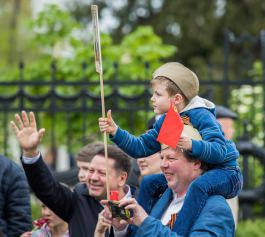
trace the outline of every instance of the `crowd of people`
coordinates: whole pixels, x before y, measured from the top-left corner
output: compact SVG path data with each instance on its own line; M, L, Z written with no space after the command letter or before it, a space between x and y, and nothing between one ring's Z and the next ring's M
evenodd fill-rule
M111 116L111 111L108 111L106 118L99 118L99 131L108 133L115 145L107 145L108 155L106 160L104 144L98 142L86 145L76 154L76 160L79 171L78 175L79 183L72 189L57 181L43 160L39 147L45 132L44 128L38 129L34 113L22 111L21 114L16 114L11 126L22 149L21 161L24 172L18 167L16 173L21 175L24 186L12 189L19 190L20 198L23 196L25 212L15 214L16 218L22 217L24 224L14 221L17 226L24 226L20 229L14 228L10 224L5 215L1 215L1 230L4 236L38 237L45 236L97 237L106 236L145 236L183 236L234 236L236 215L231 210L226 200L236 197L242 188L242 175L237 162L239 154L231 137L227 137L216 117L216 106L211 102L198 96L199 90L199 80L195 73L180 63L171 62L161 65L154 73L151 82L153 93L151 100L154 110L155 116L152 124L145 133L137 137L120 128ZM183 125L183 129L174 146L157 139L169 115L171 110L180 115ZM44 222L38 230L32 230L29 203L29 190L26 178L33 192L42 203L42 215ZM115 203L108 200L110 190L117 192L117 199ZM8 179L9 175L4 173L1 166L2 179ZM174 126L169 126L168 134L174 133ZM22 210L10 202L10 208ZM12 187L7 182L6 187ZM25 190L23 195L20 190Z

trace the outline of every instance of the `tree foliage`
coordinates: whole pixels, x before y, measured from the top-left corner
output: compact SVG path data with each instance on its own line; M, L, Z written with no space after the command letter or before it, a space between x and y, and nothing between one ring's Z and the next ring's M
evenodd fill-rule
M61 10L57 5L48 5L38 16L35 20L31 22L31 27L35 33L32 43L42 52L42 56L38 59L47 61L50 57L54 59L58 62L57 74L56 76L58 80L69 79L78 80L82 74L81 65L84 61L91 65L94 61L94 57L92 37L92 30L89 31L66 11ZM149 26L140 26L133 32L125 36L119 44L114 44L111 37L106 34L101 34L101 44L105 79L109 79L113 74L113 62L118 62L120 65L119 73L120 79L146 79L144 70L138 70L148 61L152 61L152 69L157 66L160 60L164 58L168 58L176 52L176 47L171 45L167 45L163 43L161 37L155 34L153 28ZM92 79L96 77L94 67L90 67L87 72L87 76ZM44 74L39 70L40 75L35 75L33 78L37 79ZM38 60L37 65L44 64ZM35 67L30 65L28 71L31 72L31 67ZM32 75L26 75L32 79ZM85 32L88 36L83 36Z
M158 0L145 0L125 1L118 4L110 4L109 1L93 1L93 3L99 4L102 13L101 17L103 18L105 12L109 12L115 19L115 23L110 32L115 43L121 42L122 37L133 31L140 25L149 25L154 27L155 33L161 36L166 43L179 47L178 54L173 54L172 59L177 59L192 67L201 60L206 61L210 59L219 62L222 56L224 40L224 30L229 29L237 35L248 32L254 35L258 34L260 30L264 28L263 16L265 13L265 3L261 0L250 1L248 0L236 1L232 0L196 1L192 0L180 1ZM73 13L74 16L80 19L84 22L89 20L86 16L87 13L86 6L82 5L82 1L77 1L69 6L69 10Z
M256 237L261 237L264 235L265 229L264 222L265 220L263 219L259 219L255 220L250 220L239 222L236 233L236 237L243 237L247 236Z

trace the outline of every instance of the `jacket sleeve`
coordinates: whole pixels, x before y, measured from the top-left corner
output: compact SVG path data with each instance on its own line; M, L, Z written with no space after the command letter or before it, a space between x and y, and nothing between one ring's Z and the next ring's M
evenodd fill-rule
M223 197L219 196L211 196L208 200L200 215L197 220L193 226L189 237L193 237L210 236L208 237L217 236L228 236L233 237L235 234L235 227L233 217L231 210L226 201Z
M219 164L224 162L228 158L228 154L226 140L222 131L221 127L218 123L215 117L212 113L205 109L199 109L195 110L191 116L191 121L195 128L199 131L201 136L203 140L198 141L196 140L192 140L192 150L189 154L196 157L202 161L212 164ZM240 154L235 150L237 156Z
M151 216L148 216L144 221L141 226L139 226L135 235L135 236L140 237L159 237L163 236L172 237L180 237L177 233L172 231L169 227L163 225L161 221Z
M144 134L138 137L134 136L126 131L119 128L118 129L115 135L116 136L110 136L111 140L126 153L135 158L146 157L155 153L161 150L161 146L159 142L156 140L158 135L165 116L163 116L155 123L154 127Z
M23 167L25 171L28 181L32 190L39 199L56 214L65 221L68 222L72 212L72 206L75 202L74 201L75 196L73 192L69 188L62 185L54 179L50 171L47 166L42 159L42 156L36 163L30 164L26 164L22 162Z
M7 174L7 183L8 189L5 195L5 216L8 228L8 236L19 236L23 233L31 230L32 226L31 214L30 197L29 187L27 182L26 177L23 171L19 166L14 163L11 163L10 169Z

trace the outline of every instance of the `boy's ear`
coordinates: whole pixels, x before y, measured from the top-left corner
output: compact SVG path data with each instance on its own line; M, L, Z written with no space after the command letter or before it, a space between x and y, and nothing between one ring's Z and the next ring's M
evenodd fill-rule
M184 99L182 95L178 93L176 94L172 97L172 103L176 105L176 104L180 104Z

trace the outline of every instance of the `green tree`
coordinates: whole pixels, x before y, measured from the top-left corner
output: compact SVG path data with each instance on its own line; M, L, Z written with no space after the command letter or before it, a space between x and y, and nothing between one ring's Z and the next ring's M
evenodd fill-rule
M38 60L49 60L52 58L58 62L57 79L61 80L66 78L75 80L81 77L82 73L80 66L82 62L94 63L94 58L92 36L92 29L87 38L83 38L79 36L85 31L84 25L81 24L66 11L61 10L57 5L48 5L38 16L35 20L31 22L31 27L35 34L32 43L37 46L42 54ZM111 37L106 34L101 34L101 42L104 73L105 79L109 79L113 74L113 62L118 62L121 66L119 70L120 79L146 79L146 75L144 74L144 70L138 70L143 66L145 62L152 62L151 71L156 67L161 59L168 58L176 52L176 46L164 44L159 36L155 34L152 27L148 26L140 26L133 32L125 36L119 44L114 44ZM32 74L32 65L28 69L29 74L25 78L38 79L45 74L39 69L39 75ZM94 67L91 67L87 75L89 78L96 79ZM44 65L42 61L36 63L38 69L45 68L38 65ZM70 56L66 57L62 54L68 51Z
M29 38L30 32L26 25L26 21L31 17L30 6L29 1L21 0L8 1L0 0L1 7L0 14L0 25L1 29L0 40L0 52L1 56L0 61L0 74L1 72L0 80L2 81L6 79L1 75L7 73L17 67L17 63L22 56L24 52L28 50L27 45L27 41ZM27 56L31 55L29 50Z
M255 220L250 220L239 222L236 233L236 237L245 237L249 236L254 237L262 237L264 234L265 230L264 219L259 219Z

